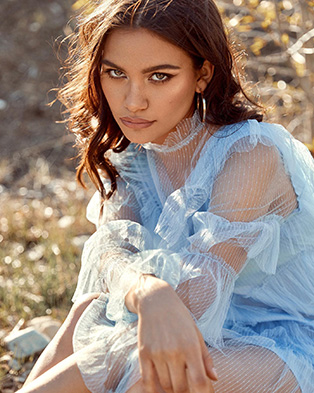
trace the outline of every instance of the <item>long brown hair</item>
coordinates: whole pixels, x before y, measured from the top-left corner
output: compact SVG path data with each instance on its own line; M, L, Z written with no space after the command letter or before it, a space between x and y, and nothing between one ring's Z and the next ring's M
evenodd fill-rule
M113 117L101 88L100 77L103 50L107 36L114 29L123 27L142 28L150 30L186 51L192 59L196 68L201 67L205 59L214 65L214 74L204 93L207 103L207 122L216 125L227 125L249 119L262 120L262 116L242 88L238 69L235 59L236 55L229 43L220 14L213 0L97 0L93 12L80 18L77 32L71 38L69 57L66 63L67 70L66 74L67 82L58 92L58 98L66 107L69 128L75 135L80 151L81 162L77 170L77 178L83 186L83 175L84 169L104 198L109 198L116 189L117 172L106 154L111 148L114 152L122 152L130 143L123 135ZM111 180L111 191L106 195L98 170L105 171Z

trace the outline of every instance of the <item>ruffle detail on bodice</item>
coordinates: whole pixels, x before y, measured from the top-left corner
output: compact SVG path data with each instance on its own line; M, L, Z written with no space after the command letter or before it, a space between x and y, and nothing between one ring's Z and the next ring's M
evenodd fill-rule
M222 128L208 140L201 153L198 161L196 165L192 170L183 187L173 192L167 199L154 231L171 247L178 242L182 244L189 232L189 225L188 220L194 213L202 208L205 203L209 201L214 181L217 175L223 168L225 163L233 152L232 149L235 142L239 138L239 134L244 123L240 123L232 126ZM258 141L257 140L252 143L251 149L255 147ZM246 132L243 137L248 134Z
M121 178L130 188L134 197L137 201L139 208L138 212L140 220L148 230L153 231L161 211L161 205L157 195L156 189L154 184L151 180L151 176L147 161L146 151L139 146L131 144L125 152L119 154L117 153L111 155L110 160L116 168Z
M158 144L150 142L141 145L146 150L150 150L163 153L172 152L179 150L190 143L205 127L204 123L201 122L198 111L195 111L191 118L187 118L181 121L177 126L175 130L169 133L165 140L162 144Z

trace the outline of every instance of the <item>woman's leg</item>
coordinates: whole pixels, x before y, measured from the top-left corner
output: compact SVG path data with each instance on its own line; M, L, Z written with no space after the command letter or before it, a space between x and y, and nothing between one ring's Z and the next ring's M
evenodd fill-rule
M226 348L223 353L212 348L209 349L214 364L218 374L218 381L212 383L216 393L301 393L298 383L293 374L285 362L281 359L273 352L265 348L251 345L244 346L237 346Z
M52 340L45 349L37 361L27 379L24 385L25 386L51 368L70 356L73 352L72 340L74 329L78 320L83 312L93 299L97 298L100 294L89 294L80 298L72 307L66 319Z
M215 393L301 393L299 386L293 374L285 363L274 353L264 348L250 345L243 347L231 347L227 349L222 353L214 349L209 349L219 378L217 382L213 382ZM140 379L139 381L130 388L126 393L145 393Z
M301 391L293 374L285 363L273 352L261 347L251 345L243 346L226 347L223 353L212 348L209 349L219 376L219 380L213 384L216 393L300 393ZM93 299L97 298L100 294L92 294L76 303L71 310L66 320L55 337L44 352L36 364L20 393L46 393L62 391L80 393L89 392L84 383L76 361L77 353L73 354L72 339L75 326L80 316ZM145 393L140 380L129 389L126 393ZM111 372L112 376L107 381L111 388L118 383L116 370L112 367ZM113 362L120 365L118 370L122 371L121 367L125 360L123 355L119 362ZM164 393L160 387L156 393Z
M54 366L34 380L30 382L16 393L55 393L59 392L74 393L90 393L90 391L86 388L76 362L76 352Z

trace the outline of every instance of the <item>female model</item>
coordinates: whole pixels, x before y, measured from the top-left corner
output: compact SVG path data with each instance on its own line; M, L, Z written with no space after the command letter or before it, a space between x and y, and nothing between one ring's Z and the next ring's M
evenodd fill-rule
M70 129L76 134L82 157L78 178L86 170L98 189L88 208L88 218L97 225L97 230L84 247L81 270L74 298L74 305L62 327L36 364L21 392L114 392L143 393L274 392L278 393L313 392L314 380L314 165L308 150L280 126L263 123L262 116L241 87L232 49L229 44L219 13L212 0L101 0L96 2L93 12L81 20L78 34L73 45L67 84L60 92L60 98L68 109Z

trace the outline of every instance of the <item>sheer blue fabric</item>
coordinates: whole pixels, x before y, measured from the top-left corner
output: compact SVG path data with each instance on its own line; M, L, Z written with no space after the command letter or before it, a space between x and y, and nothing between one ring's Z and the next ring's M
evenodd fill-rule
M87 216L98 228L85 245L82 257L82 265L73 302L85 293L96 292L102 293L85 311L77 324L73 341L74 350L78 353L78 365L88 389L94 392L125 392L140 378L138 362L137 337L137 316L129 312L124 305L124 297L142 273L153 274L168 282L176 291L196 322L209 348L220 377L215 385L215 392L313 392L314 376L314 163L307 149L280 126L251 120L217 129L202 124L196 111L193 117L180 123L162 145L148 143L140 146L132 144L122 153L111 153L110 159L120 174L117 191L109 201L102 202L97 192L88 206ZM105 187L110 187L109 180L103 179ZM103 215L99 214L103 203Z

